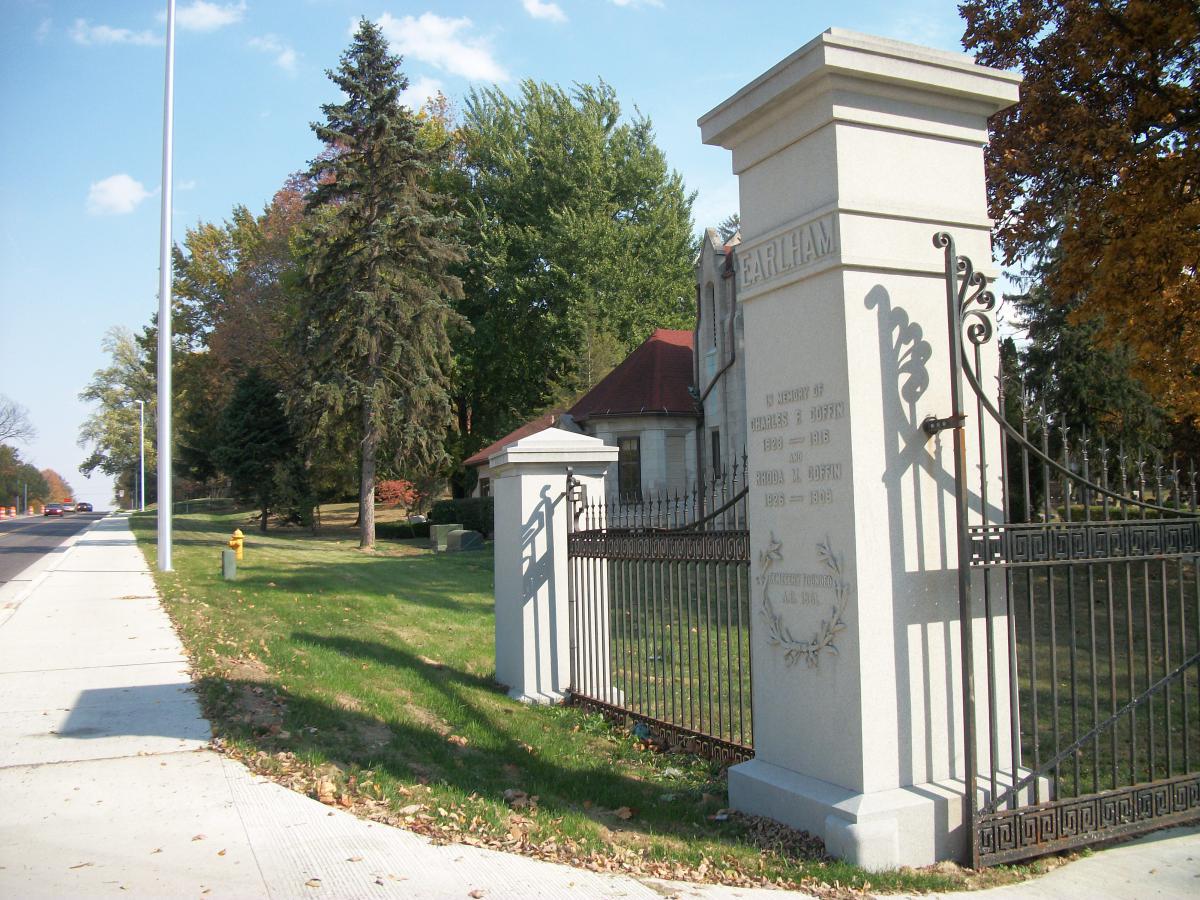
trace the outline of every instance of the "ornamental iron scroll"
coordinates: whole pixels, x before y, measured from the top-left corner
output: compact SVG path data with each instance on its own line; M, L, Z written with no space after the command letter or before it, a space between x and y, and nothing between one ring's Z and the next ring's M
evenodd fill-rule
M843 558L833 551L828 537L816 545L818 558L829 574L836 598L829 619L822 620L820 626L807 641L797 639L776 608L769 594L771 570L775 562L783 560L782 545L772 531L767 549L760 552L759 558L761 574L757 577L762 590L760 610L767 624L767 638L770 645L784 647L785 662L790 668L803 658L808 668L818 668L823 652L840 655L836 644L837 635L846 629L844 614L852 588L844 578Z
M988 343L995 334L993 315L996 305L995 295L989 288L989 278L977 270L969 257L958 255L953 237L948 232L939 232L934 235L933 242L936 247L945 248L946 264L946 276L957 297L957 326L971 344L978 346Z

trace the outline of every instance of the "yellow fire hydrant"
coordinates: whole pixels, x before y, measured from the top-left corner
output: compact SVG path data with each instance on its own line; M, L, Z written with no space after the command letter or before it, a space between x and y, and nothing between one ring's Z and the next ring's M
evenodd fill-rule
M236 559L240 562L243 558L244 535L241 529L235 529L232 536L228 542L228 546L235 551Z

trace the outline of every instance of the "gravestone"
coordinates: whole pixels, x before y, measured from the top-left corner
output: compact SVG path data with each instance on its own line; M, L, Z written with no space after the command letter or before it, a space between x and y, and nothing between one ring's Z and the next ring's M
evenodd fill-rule
M458 523L453 524L436 524L430 526L430 545L435 552L445 552L447 549L447 538L451 532L462 529L462 525Z
M478 532L470 530L457 529L447 533L445 552L458 552L480 550L484 549L484 537Z
M1019 76L975 65L971 58L831 28L700 119L703 142L729 148L739 181L742 242L737 249L736 286L744 317L749 448L753 614L751 627L755 758L729 770L730 801L734 808L774 818L821 836L833 854L872 868L925 864L959 855L963 845L963 716L953 459L949 431L931 439L921 428L923 418L949 414L948 318L942 253L931 241L937 231L953 232L960 251L988 269L992 267L983 165L987 117L1017 101ZM984 350L983 373L996 372L995 342ZM971 619L977 647L982 645L982 611ZM989 492L999 498L998 471L988 471Z

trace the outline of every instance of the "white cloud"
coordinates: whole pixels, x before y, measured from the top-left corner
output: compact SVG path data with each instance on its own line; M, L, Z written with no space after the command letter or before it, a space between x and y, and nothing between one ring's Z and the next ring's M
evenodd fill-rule
M163 44L163 38L149 31L135 32L129 29L112 27L105 25L93 25L83 18L76 20L69 34L74 42L81 45L128 44L146 46Z
M298 55L294 48L273 34L269 34L250 39L249 46L260 51L273 55L275 64L290 74L294 74L297 67Z
M543 19L558 22L567 22L567 17L558 4L547 0L522 0L522 4L526 12L534 19Z
M131 213L146 199L152 195L142 184L126 174L120 173L91 184L87 200L87 211L93 215L118 215Z
M473 27L470 18L444 18L428 11L418 17L406 16L396 18L385 12L380 18L378 25L393 48L406 58L420 61L471 80L508 81L508 74L494 58L486 40L467 36L461 33Z
M649 6L659 7L663 6L662 0L609 0L615 5L619 7L626 7Z
M195 0L191 3L176 10L176 23L181 29L202 32L212 31L242 21L247 8L245 1L234 4L220 4L208 2L204 0ZM159 21L165 21L165 13L159 13Z
M35 32L35 40L40 44L45 42L51 31L52 27L52 19L48 18L42 20Z
M401 94L400 101L403 105L407 106L415 111L420 110L428 99L436 96L439 91L443 91L443 86L438 80L426 77L420 77L411 81L408 88Z

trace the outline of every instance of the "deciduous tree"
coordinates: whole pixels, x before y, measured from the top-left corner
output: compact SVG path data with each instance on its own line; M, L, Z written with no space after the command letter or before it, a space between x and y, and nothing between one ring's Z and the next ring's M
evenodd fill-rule
M155 433L156 385L153 364L145 347L129 329L117 327L109 330L102 341L102 347L110 358L110 364L96 371L88 385L79 395L80 399L97 405L80 428L78 445L91 450L89 457L79 466L81 473L88 475L97 470L117 478L119 487L132 497L139 469L139 410L134 401L145 400L146 468L147 501L153 501L156 465Z
M70 500L74 498L73 490L69 483L55 470L47 468L39 472L47 486L47 499L52 502L60 502Z
M50 489L43 476L34 466L22 460L19 453L14 447L0 443L0 504L19 506L27 500L32 501L44 501L50 498Z
M36 430L29 419L27 410L22 406L4 395L0 395L0 443L10 441L31 442L36 436Z
M322 107L325 120L312 128L330 151L313 162L310 174L317 186L308 203L311 221L302 245L306 293L300 326L302 352L311 384L303 397L315 428L335 427L349 416L358 422L360 439L360 547L374 546L374 491L378 458L384 452L403 469L431 469L445 460L445 437L453 425L450 391L450 332L460 321L449 302L461 296L461 281L448 270L464 256L455 238L457 222L445 198L429 188L434 153L420 144L417 119L399 100L408 82L378 27L363 19L336 71L327 73L346 97Z
M625 121L614 90L606 84L576 86L572 91L527 80L513 97L496 88L471 93L458 134L461 142L457 188L466 217L470 259L463 274L466 297L460 308L474 326L474 333L456 346L460 375L458 398L461 427L469 434L462 451L472 452L550 404L566 401L592 386L656 327L690 327L694 317L693 249L690 195L657 146L650 121L639 114Z
M1102 323L1097 335L1122 342L1136 353L1137 372L1176 415L1200 421L1200 6L1195 0L965 0L959 7L967 23L964 45L984 64L1022 71L1021 103L994 116L987 158L991 212L996 221L995 238L1007 265L1027 265L1049 274L1044 283L1051 301L1069 308L1073 323L1092 318Z

